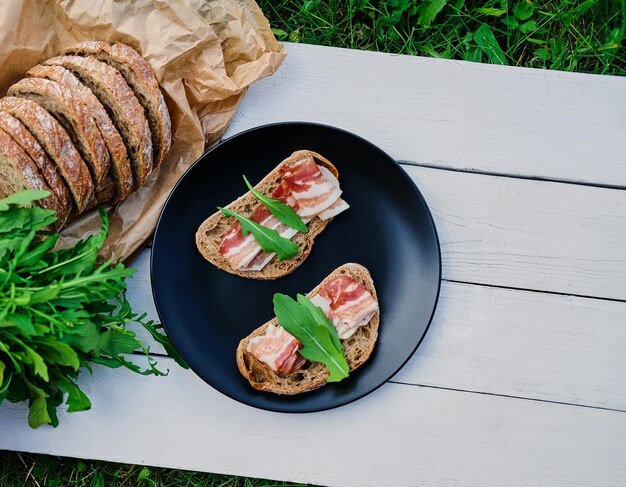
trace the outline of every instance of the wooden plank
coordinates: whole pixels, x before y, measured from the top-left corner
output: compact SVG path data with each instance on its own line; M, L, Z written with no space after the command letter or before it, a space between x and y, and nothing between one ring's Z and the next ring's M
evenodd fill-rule
M626 191L540 181L535 181L408 166L403 166L421 190L434 216L441 244L444 278L459 281L607 298L626 300L626 286L622 285L626 271Z
M450 283L444 282L434 320L416 354L393 379L395 381L585 405L626 410L626 303Z
M626 380L623 373L626 368L626 303L444 282L442 286L438 308L432 324L417 353L395 377L395 381L434 386L616 409L626 410ZM145 251L132 266L139 268L130 287L128 297L134 308L146 311L157 320L149 284L149 255ZM162 352L160 345L153 343L148 334L139 332L141 338L152 345L154 351Z
M327 485L357 486L402 485L620 485L626 473L622 447L626 431L626 414L622 413L546 403L391 384L350 405L322 413L293 415L265 412L239 404L212 390L191 373L175 367L167 378L148 378L97 367L93 377L85 376L81 384L95 404L90 412L61 415L61 426L56 430L45 427L32 432L26 424L25 404L0 407L0 448L140 464L156 465Z
M288 57L277 73L252 85L233 121L227 136L263 124L290 120L313 121L341 127L367 138L395 158L446 167L611 185L626 186L626 136L626 78L500 66L287 43Z

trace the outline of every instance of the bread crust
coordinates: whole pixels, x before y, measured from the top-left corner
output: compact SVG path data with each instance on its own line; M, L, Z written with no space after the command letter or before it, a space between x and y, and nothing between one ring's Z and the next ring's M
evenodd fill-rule
M133 190L134 185L131 166L126 147L118 131L100 102L90 89L83 84L68 70L60 66L52 66L36 65L25 74L32 77L49 79L65 86L74 93L94 119L108 150L111 159L110 174L115 184L115 202L122 201L128 197Z
M64 223L63 216L63 210L57 197L50 189L35 163L13 139L9 134L0 129L0 159L3 163L7 163L11 166L18 181L10 181L7 177L6 171L2 170L4 178L0 182L0 192L3 197L8 196L3 193L15 192L24 189L29 189L42 190L50 192L49 196L39 201L39 205L45 208L53 210L57 216L57 221L54 227L59 228ZM11 187L9 192L5 190L7 185L15 186L16 182L19 187Z
M201 224L196 233L196 246L205 259L223 271L246 278L261 280L272 280L286 275L292 272L304 262L311 252L315 237L320 234L333 218L324 221L316 217L308 223L308 230L307 234L298 232L291 240L300 247L300 253L292 259L280 261L275 257L260 271L242 271L233 269L223 256L219 252L222 237L234 223L234 218L226 216L218 210ZM316 152L305 150L299 150L283 161L255 186L257 190L269 197L277 186L281 176L279 171L282 166L311 155L317 163L329 169L334 176L338 178L338 172L335 166L328 160ZM259 203L258 199L249 191L226 207L224 207L248 218Z
M7 133L35 163L51 191L59 202L59 210L57 216L61 225L66 221L72 208L72 197L65 183L39 143L19 120L6 112L0 110L0 129Z
M95 197L95 188L88 169L85 163L76 150L68 134L54 118L47 111L31 100L13 97L5 97L0 100L0 109L7 112L21 121L44 149L49 157L54 163L59 173L63 178L71 193L78 212L82 212Z
M63 125L83 159L88 164L95 186L99 187L104 181L107 176L110 165L110 157L105 143L91 115L75 92L64 85L48 79L34 78L24 78L10 87L8 91L8 95L30 99L37 103L54 116Z
M240 341L236 351L236 361L240 372L248 381L252 387L258 390L284 395L299 394L317 389L325 385L329 374L327 367L321 363L308 361L302 369L286 374L277 374L266 364L260 361L245 349L252 338L262 335L270 324L278 325L278 319L274 318L254 330L250 335ZM380 321L380 309L372 318L369 323L361 327L349 338L342 341L345 356L351 372L361 366L371 355L375 347ZM377 294L369 271L363 265L352 263L347 263L336 269L306 296L310 297L318 292L320 288L330 280L342 275L348 276L364 286L376 300Z
M132 163L133 175L136 189L143 185L152 170L153 160L153 153L150 129L143 110L137 98L125 80L116 69L92 57L68 56L59 56L43 62L46 66L59 65L65 67L89 87L99 100L112 114L111 118L125 142Z
M171 122L168 109L153 70L149 63L134 49L126 44L118 43L110 43L102 41L84 41L65 49L64 54L69 54L82 56L91 55L117 69L125 79L137 97L145 111L152 135L154 155L153 163L156 168L163 159L171 145Z

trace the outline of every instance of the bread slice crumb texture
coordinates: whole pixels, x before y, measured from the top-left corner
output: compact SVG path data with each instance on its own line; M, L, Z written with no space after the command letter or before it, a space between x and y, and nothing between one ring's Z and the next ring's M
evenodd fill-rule
M133 190L134 185L131 166L126 147L117 129L111 120L104 107L90 89L86 86L70 71L60 66L50 66L38 65L28 70L27 75L36 78L42 78L51 80L65 86L74 93L75 97L79 99L93 118L107 147L110 157L110 174L115 184L115 201L121 201L127 198Z
M78 212L82 212L95 196L95 188L90 173L85 163L75 148L68 134L58 122L47 111L31 100L9 96L0 99L0 109L20 120L45 151L50 160L56 165L57 170L64 180L71 193Z
M153 153L150 129L142 107L133 92L119 72L114 68L92 57L68 56L59 56L46 61L44 65L55 66L61 66L69 70L84 84L88 86L104 107L123 139L128 150L132 166L135 189L143 185L152 170L153 160Z
M59 201L61 213L58 215L60 219L64 219L68 216L73 204L71 195L67 186L59 174L54 164L48 157L39 143L19 120L6 112L0 110L0 129L7 133L35 163L50 189Z
M147 61L135 50L129 46L121 43L111 43L100 41L84 41L68 48L63 52L66 54L82 56L92 56L118 70L136 95L143 108L150 127L154 154L153 162L155 167L160 164L171 145L171 122L168 109L153 70Z
M93 118L75 92L64 85L48 79L26 78L19 81L9 88L8 94L12 96L27 98L37 103L55 117L60 124L65 128L75 147L89 167L95 186L99 187L104 181L108 174L110 163L110 157L104 141Z
M11 137L10 135L0 129L0 197L5 197L24 189L29 189L49 191L51 195L39 201L39 203L42 207L53 210L58 218L56 227L60 227L64 222L64 210L55 195L50 189L35 163Z

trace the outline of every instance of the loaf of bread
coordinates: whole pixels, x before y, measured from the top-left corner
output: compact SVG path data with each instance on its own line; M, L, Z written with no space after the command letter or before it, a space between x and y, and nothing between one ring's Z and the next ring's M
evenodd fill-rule
M40 203L56 212L59 226L98 204L121 202L145 183L154 166L162 161L171 145L171 123L169 113L154 72L146 60L136 51L126 44L97 41L86 41L66 49L63 54L30 69L24 78L10 87L6 97L0 99L0 146L3 162L0 180L0 195L8 195L25 188L45 188L52 194Z

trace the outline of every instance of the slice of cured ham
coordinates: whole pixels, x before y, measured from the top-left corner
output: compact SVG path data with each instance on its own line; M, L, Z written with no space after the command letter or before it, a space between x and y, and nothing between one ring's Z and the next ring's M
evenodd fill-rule
M283 180L286 184L298 205L297 213L301 216L313 216L324 210L333 204L340 196L342 192L338 185L326 178L320 168L312 157L308 157L300 161L284 174Z
M347 276L340 276L327 283L314 295L310 299L313 304L321 309L332 320L341 340L351 337L359 327L367 324L379 309L377 300L360 284ZM299 341L281 327L269 325L264 335L251 339L247 347L248 352L268 365L277 373L288 373L299 369L306 362L297 351L299 347Z
M326 284L319 292L319 295L329 301L327 315L333 322L338 332L341 339L346 339L353 335L358 328L368 323L374 315L379 309L377 300L373 298L371 294L363 286L347 276L339 276Z
M305 361L297 352L300 342L281 327L269 324L264 335L252 338L247 345L247 351L266 364L274 371L278 373L288 373L301 367Z

